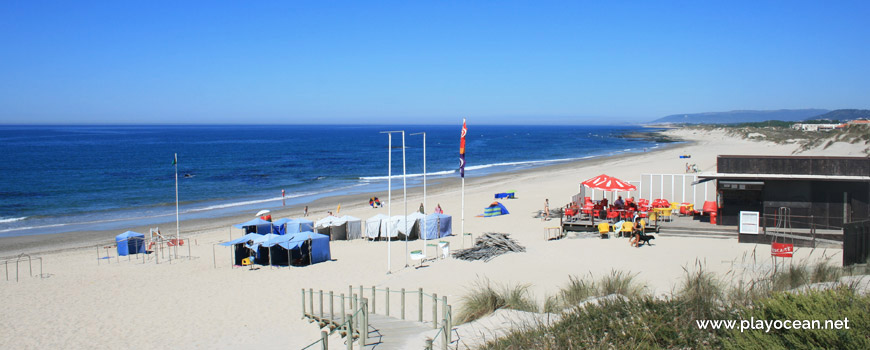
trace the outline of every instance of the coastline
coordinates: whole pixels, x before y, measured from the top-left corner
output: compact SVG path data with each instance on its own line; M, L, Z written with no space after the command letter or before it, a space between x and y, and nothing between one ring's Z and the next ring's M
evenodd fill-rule
M140 225L118 230L87 230L48 234L0 237L0 258L8 258L22 254L43 254L90 248L114 243L114 236L128 230L146 234L151 229L159 226ZM596 166L611 161L654 154L676 147L689 147L695 142L667 136L664 130L644 134L663 136L668 142L647 152L622 153L540 166L524 169L512 170L486 175L466 178L466 186L477 186L505 181L518 176L530 177L582 167ZM343 194L331 195L317 199L309 203L296 204L272 210L272 218L301 218L305 205L309 206L309 219L315 221L326 216L327 211L333 211L340 203L344 212L361 210L368 207L367 201L371 197L378 197L385 202L388 194L384 191L353 194ZM235 214L212 218L190 219L180 221L182 237L194 239L205 233L222 228L226 229L236 224L250 220L252 216L248 214ZM427 194L441 195L451 191L459 191L459 177L453 178L439 178L427 185ZM409 187L409 201L408 214L416 211L422 199L422 186ZM396 203L393 208L402 208L401 190L393 188ZM174 224L161 229L162 233L174 232ZM369 217L359 217L364 221ZM401 211L393 215L402 215ZM237 230L234 237L239 236Z
M742 139L715 132L677 129L665 133L689 141L643 153L623 154L466 179L464 232L472 233L473 238L487 232L508 233L526 252L505 254L487 262L448 258L426 261L426 268L417 268L406 252L419 249L431 257L434 252L424 241L330 241L331 260L305 267L233 267L230 248L215 246L230 237L241 237L241 230L228 227L251 216L231 216L216 220L186 221L181 229L194 241L181 251L181 259L161 260L121 259L109 248L111 259L96 259L93 247L112 241L117 232L82 232L67 240L52 238L45 244L19 243L37 253L45 270L42 278L29 278L24 266L22 280L16 283L15 264L10 267L11 280L0 291L7 313L16 317L0 318L0 329L16 330L0 339L0 348L93 348L93 339L103 339L99 345L110 348L200 348L229 347L300 348L320 338L320 328L301 318L300 289L345 292L358 286L418 290L446 297L456 311L475 282L491 281L498 286L527 285L530 296L538 306L567 282L570 276L603 277L615 270L633 274L653 296L668 295L686 275L685 268L703 262L705 270L724 276L738 269L751 273L772 269L770 259L747 260L770 252L766 245L742 244L733 238L688 234L659 235L652 246L631 247L626 238L599 239L597 235L573 234L559 240L547 240L548 228L558 225L558 217L546 222L536 216L548 198L552 209L568 203L582 181L603 173L626 180L637 180L640 174L683 173L686 161L678 156L689 153L702 171L714 171L718 154L790 155L797 147ZM441 238L453 251L469 247L472 241L461 234L459 179L431 185L427 194L429 208L439 202L447 215L453 215L453 235ZM319 199L309 204L312 221L323 217L340 202L344 214L366 219L387 210L368 208L367 193ZM515 190L519 198L502 201L511 214L494 217L476 217L493 199L493 193ZM842 249L796 249L793 261L840 261ZM422 200L422 188L408 191L408 211L416 210ZM273 211L273 217L299 216L299 206ZM394 298L389 303L398 311L401 303ZM334 335L329 344L345 345ZM811 151L829 155L830 151L819 148ZM393 214L402 207L397 198ZM10 241L1 242L6 250ZM242 306L246 312L233 311ZM107 333L118 335L105 339Z

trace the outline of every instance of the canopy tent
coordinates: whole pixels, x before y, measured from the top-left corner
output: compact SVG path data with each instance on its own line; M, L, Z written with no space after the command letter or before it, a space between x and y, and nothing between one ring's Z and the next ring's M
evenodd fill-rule
M295 265L312 264L321 262L331 260L331 254L329 245L330 237L309 231L281 236L268 240L262 243L262 247L270 250L271 262L274 265L286 265L291 264Z
M389 231L390 237L404 240L406 238L411 240L420 238L420 233L422 229L422 221L426 218L425 214L414 212L406 217L399 215L390 218L390 227Z
M484 217L491 217L496 216L505 215L509 214L508 210L499 202L493 202L490 206L486 208L484 214L481 215Z
M239 224L234 225L234 227L245 230L245 233L256 233L263 234L270 233L274 232L273 223L259 218L255 218L255 219Z
M383 214L378 214L366 220L366 230L365 234L367 238L372 239L376 239L380 237L386 237L387 229L387 222L388 216Z
M624 192L636 190L636 186L622 180L603 174L582 182L582 185L592 189L597 189L605 191L622 191Z
M362 238L361 228L362 224L360 219L358 218L346 215L341 217L329 216L318 221L315 226L317 233L328 235L331 240L349 240Z
M426 239L435 239L444 237L452 234L452 217L449 215L433 213L425 217L426 222L425 229L426 229L425 236Z
M233 246L234 265L241 265L243 259L247 257L251 256L251 248L249 248L249 242L253 243L255 240L259 240L264 236L256 233L249 233L241 237L227 242L219 243L219 245L224 246Z
M500 193L496 193L494 196L495 200L496 199L504 198L515 199L515 191L508 191L506 192Z
M302 232L308 232L313 231L314 223L313 221L307 219L297 218L299 219L281 218L283 219L276 220L273 224L284 229L285 234L290 234Z
M117 247L117 252L119 256L125 256L129 254L142 254L146 253L144 240L145 235L143 234L131 231L127 231L116 236L115 239Z

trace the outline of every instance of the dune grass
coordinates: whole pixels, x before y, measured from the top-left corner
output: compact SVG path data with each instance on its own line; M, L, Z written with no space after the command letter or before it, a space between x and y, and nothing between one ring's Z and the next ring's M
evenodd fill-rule
M537 306L529 292L529 286L524 284L512 286L494 286L487 278L476 282L468 294L462 298L461 303L460 310L457 316L456 321L461 324L478 319L502 308L526 311L538 311Z
M700 262L691 267L684 267L685 274L673 293L666 297L651 297L636 280L636 275L615 271L597 281L571 276L568 283L557 294L546 299L544 309L550 311L579 303L592 297L624 292L624 298L603 298L563 312L561 320L555 323L517 330L483 345L483 349L594 349L721 348L734 349L757 348L817 348L870 349L870 295L861 294L856 282L839 283L844 269L827 264L809 265L805 262L789 264L746 280L738 280L730 285L724 280L736 278L730 273L723 277L706 270ZM749 330L700 329L695 321L708 319L725 320L747 320L751 318L769 320L850 320L850 330L786 330L769 332ZM814 288L798 288L818 282L835 282Z

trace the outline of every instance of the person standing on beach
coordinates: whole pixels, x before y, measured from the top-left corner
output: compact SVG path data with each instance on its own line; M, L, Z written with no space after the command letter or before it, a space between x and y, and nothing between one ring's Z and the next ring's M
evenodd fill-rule
M308 207L307 204L304 208L304 210L303 217L307 217L308 215Z
M548 199L545 199L545 203L544 212L542 216L542 221L547 220L549 220L549 203Z
M419 212L423 214L425 214L424 207L422 203L421 203L419 208Z

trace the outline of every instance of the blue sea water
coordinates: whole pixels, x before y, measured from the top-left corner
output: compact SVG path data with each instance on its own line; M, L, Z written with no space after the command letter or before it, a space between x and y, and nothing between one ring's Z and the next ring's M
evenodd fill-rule
M405 154L410 185L419 186L423 169L423 137L409 133L426 132L427 173L430 179L457 178L460 126L365 126L287 125L265 126L224 125L220 126L0 126L0 237L67 232L80 230L125 229L135 226L175 222L175 168L172 164L174 153L178 154L178 185L181 219L216 217L307 202L324 196L385 190L387 186L388 136L379 132L386 130L405 130ZM598 156L641 151L659 146L655 142L617 137L640 127L582 126L470 126L467 137L466 176L471 177ZM402 136L394 133L392 141L392 170L394 177L402 175ZM394 189L401 187L401 178L394 180ZM287 192L282 204L281 189Z

